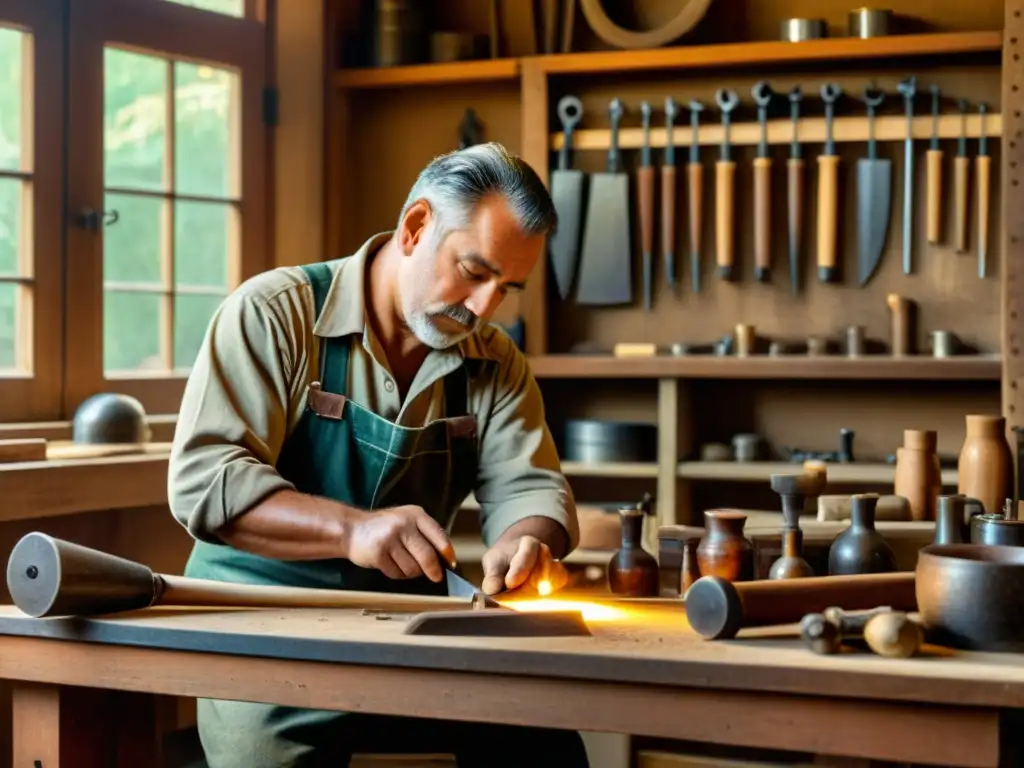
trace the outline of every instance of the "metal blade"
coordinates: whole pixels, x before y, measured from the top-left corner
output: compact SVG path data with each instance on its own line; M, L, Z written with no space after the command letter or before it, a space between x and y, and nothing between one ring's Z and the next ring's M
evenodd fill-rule
M625 173L594 173L591 179L576 299L576 303L584 305L614 305L631 303L633 296L632 239L630 225L630 207L629 178Z
M564 300L568 297L576 274L579 252L581 212L584 190L584 172L577 170L556 170L551 173L551 195L558 217L558 226L555 232L549 239L548 243L553 272L560 297Z
M453 571L446 568L446 581L448 596L457 597L464 597L471 598L478 595L482 596L486 605L490 607L497 607L498 603L488 596L487 596L476 586Z
M859 283L862 287L871 279L880 261L887 237L891 211L892 164L888 159L871 159L863 158L858 161L858 180L857 189L858 201L857 214L858 236L858 271Z

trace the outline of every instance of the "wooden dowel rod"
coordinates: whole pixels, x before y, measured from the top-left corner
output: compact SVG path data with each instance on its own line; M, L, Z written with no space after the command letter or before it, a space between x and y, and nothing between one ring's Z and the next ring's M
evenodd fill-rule
M866 142L868 138L867 120L863 117L841 117L834 120L834 140L838 143ZM574 131L573 144L575 150L608 150L611 132L606 129L586 129ZM902 116L887 116L877 118L875 127L876 139L880 141L903 141L906 136L906 118ZM760 139L760 126L757 122L731 124L730 141L735 145L756 145ZM807 118L800 121L799 137L802 144L822 143L825 139L825 120L821 118ZM792 122L787 120L768 121L768 143L775 145L789 144L792 139ZM723 139L722 125L713 123L699 126L698 143L702 146L719 145ZM938 134L941 139L956 139L960 134L960 115L945 115L939 118ZM641 128L622 128L619 132L619 148L624 149L638 149L642 146L643 134ZM916 139L929 139L932 128L932 119L929 115L913 119L913 132ZM986 117L986 132L991 137L1000 136L1002 131L1002 115L989 113ZM980 137L981 125L980 115L970 115L967 119L966 135L970 138ZM652 127L650 133L650 146L660 148L666 145L666 129ZM688 129L684 138L677 130L677 147L689 147L692 135ZM551 136L551 150L559 150L565 140L560 132Z

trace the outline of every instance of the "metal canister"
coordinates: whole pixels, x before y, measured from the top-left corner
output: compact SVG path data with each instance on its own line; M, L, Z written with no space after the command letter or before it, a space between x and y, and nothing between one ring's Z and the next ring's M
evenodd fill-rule
M799 42L827 37L827 22L823 19L799 18L784 19L780 26L780 37L783 41L792 42Z
M865 39L883 36L890 34L891 29L892 11L887 9L867 8L858 8L849 12L849 36Z
M737 324L735 331L735 354L739 357L745 357L753 354L756 338L755 326L747 324Z
M421 58L419 46L421 23L420 9L416 0L375 0L374 65L381 67L399 66L415 63Z
M850 357L857 357L864 354L865 331L863 326L855 326L849 326L846 330L846 354Z
M931 331L933 357L939 358L945 358L958 354L959 340L953 332L941 330Z

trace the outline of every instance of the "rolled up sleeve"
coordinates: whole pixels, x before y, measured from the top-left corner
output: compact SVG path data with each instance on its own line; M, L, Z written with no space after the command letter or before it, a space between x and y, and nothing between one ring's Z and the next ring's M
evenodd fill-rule
M495 374L493 399L485 418L480 439L478 484L474 494L481 507L483 539L489 547L511 526L524 518L539 516L551 518L562 526L568 535L570 552L579 544L579 531L574 498L570 487L562 474L555 444L546 423L541 391L522 353L506 337Z
M198 540L221 544L215 531L276 491L295 487L274 469L287 433L294 398L296 335L293 325L298 308L291 313L261 296L239 290L226 299L213 318L185 388L169 462L168 491L171 513Z

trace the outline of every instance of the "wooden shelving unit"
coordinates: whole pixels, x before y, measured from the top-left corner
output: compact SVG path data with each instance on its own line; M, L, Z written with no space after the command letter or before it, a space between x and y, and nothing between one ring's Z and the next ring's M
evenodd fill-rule
M513 58L375 68L358 68L339 70L334 75L334 86L347 89L368 89L402 87L422 85L436 85L448 83L479 83L516 80L520 73L520 60Z
M543 355L530 358L531 369L538 379L651 379L668 377L689 379L710 378L732 379L883 380L930 381L999 381L1002 373L1001 360L998 355L986 355L939 358L920 356L899 358L877 355L854 358L789 356L783 357L754 356L745 358L719 356L669 356L622 358L606 355Z
M798 472L801 465L787 462L708 462L695 461L678 463L677 477L688 480L738 482L768 482L772 474L782 474ZM855 463L851 464L829 463L827 469L829 483L841 484L874 485L891 484L894 480L895 466L884 464ZM957 470L947 469L942 471L943 486L957 486Z

